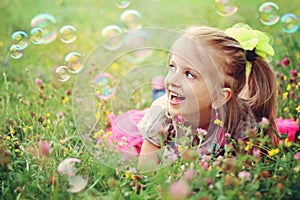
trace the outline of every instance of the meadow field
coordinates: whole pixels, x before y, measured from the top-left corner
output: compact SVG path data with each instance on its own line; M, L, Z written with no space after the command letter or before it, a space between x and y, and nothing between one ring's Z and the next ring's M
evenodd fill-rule
M6 200L15 199L105 199L109 200L122 199L204 199L300 199L300 135L299 131L300 107L300 31L300 0L274 0L270 2L262 0L91 0L1 0L0 5L0 177L0 199ZM276 147L269 145L267 137L251 138L260 142L263 152L247 154L253 147L251 143L241 147L234 157L228 153L232 150L229 144L223 157L213 157L199 158L192 149L188 149L183 157L174 162L155 170L141 171L136 166L141 136L135 133L127 137L115 135L111 127L111 117L120 116L130 110L142 111L151 105L153 98L151 85L154 78L165 75L170 45L176 36L185 28L192 25L206 25L225 29L237 23L245 23L270 35L275 54L270 61L276 73L278 89L278 118L280 143ZM126 124L134 121L127 116Z

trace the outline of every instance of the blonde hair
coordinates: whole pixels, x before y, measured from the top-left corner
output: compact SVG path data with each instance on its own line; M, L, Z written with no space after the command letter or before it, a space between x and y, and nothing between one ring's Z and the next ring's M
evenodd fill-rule
M238 106L242 99L246 101L255 115L257 121L261 121L262 117L266 117L273 123L276 113L276 105L277 93L275 75L271 65L260 56L256 56L255 60L251 62L252 66L250 74L248 78L246 76L246 56L245 51L235 39L229 36L222 31L218 29L205 26L194 26L187 29L184 34L185 36L190 38L198 44L206 48L208 53L213 51L214 55L210 55L215 63L217 63L217 67L219 72L223 73L223 87L229 87L232 91L232 97L226 104L226 115L224 123L224 127L225 131L234 134L237 125L239 121L238 111L242 112Z

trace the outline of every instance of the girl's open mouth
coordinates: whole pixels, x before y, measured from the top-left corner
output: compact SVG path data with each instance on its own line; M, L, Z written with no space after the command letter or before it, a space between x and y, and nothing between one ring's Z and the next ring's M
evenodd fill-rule
M185 98L185 97L182 96L176 93L172 92L170 92L169 99L170 104L174 105L178 105L179 104L186 99Z

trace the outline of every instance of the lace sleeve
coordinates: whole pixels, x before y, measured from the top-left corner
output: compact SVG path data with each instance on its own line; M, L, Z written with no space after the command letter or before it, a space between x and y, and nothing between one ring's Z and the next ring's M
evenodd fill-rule
M167 118L165 113L166 105L166 96L162 96L154 101L151 106L146 112L144 116L137 126L139 131L143 136L143 138L149 141L155 145L161 147L163 143L164 139L165 126L165 122Z

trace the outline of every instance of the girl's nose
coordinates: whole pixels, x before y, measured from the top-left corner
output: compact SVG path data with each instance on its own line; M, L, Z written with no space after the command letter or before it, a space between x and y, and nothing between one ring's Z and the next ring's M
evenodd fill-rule
M182 77L180 77L179 73L175 71L173 72L169 72L166 77L165 80L165 85L169 85L175 87L180 87L182 79Z

